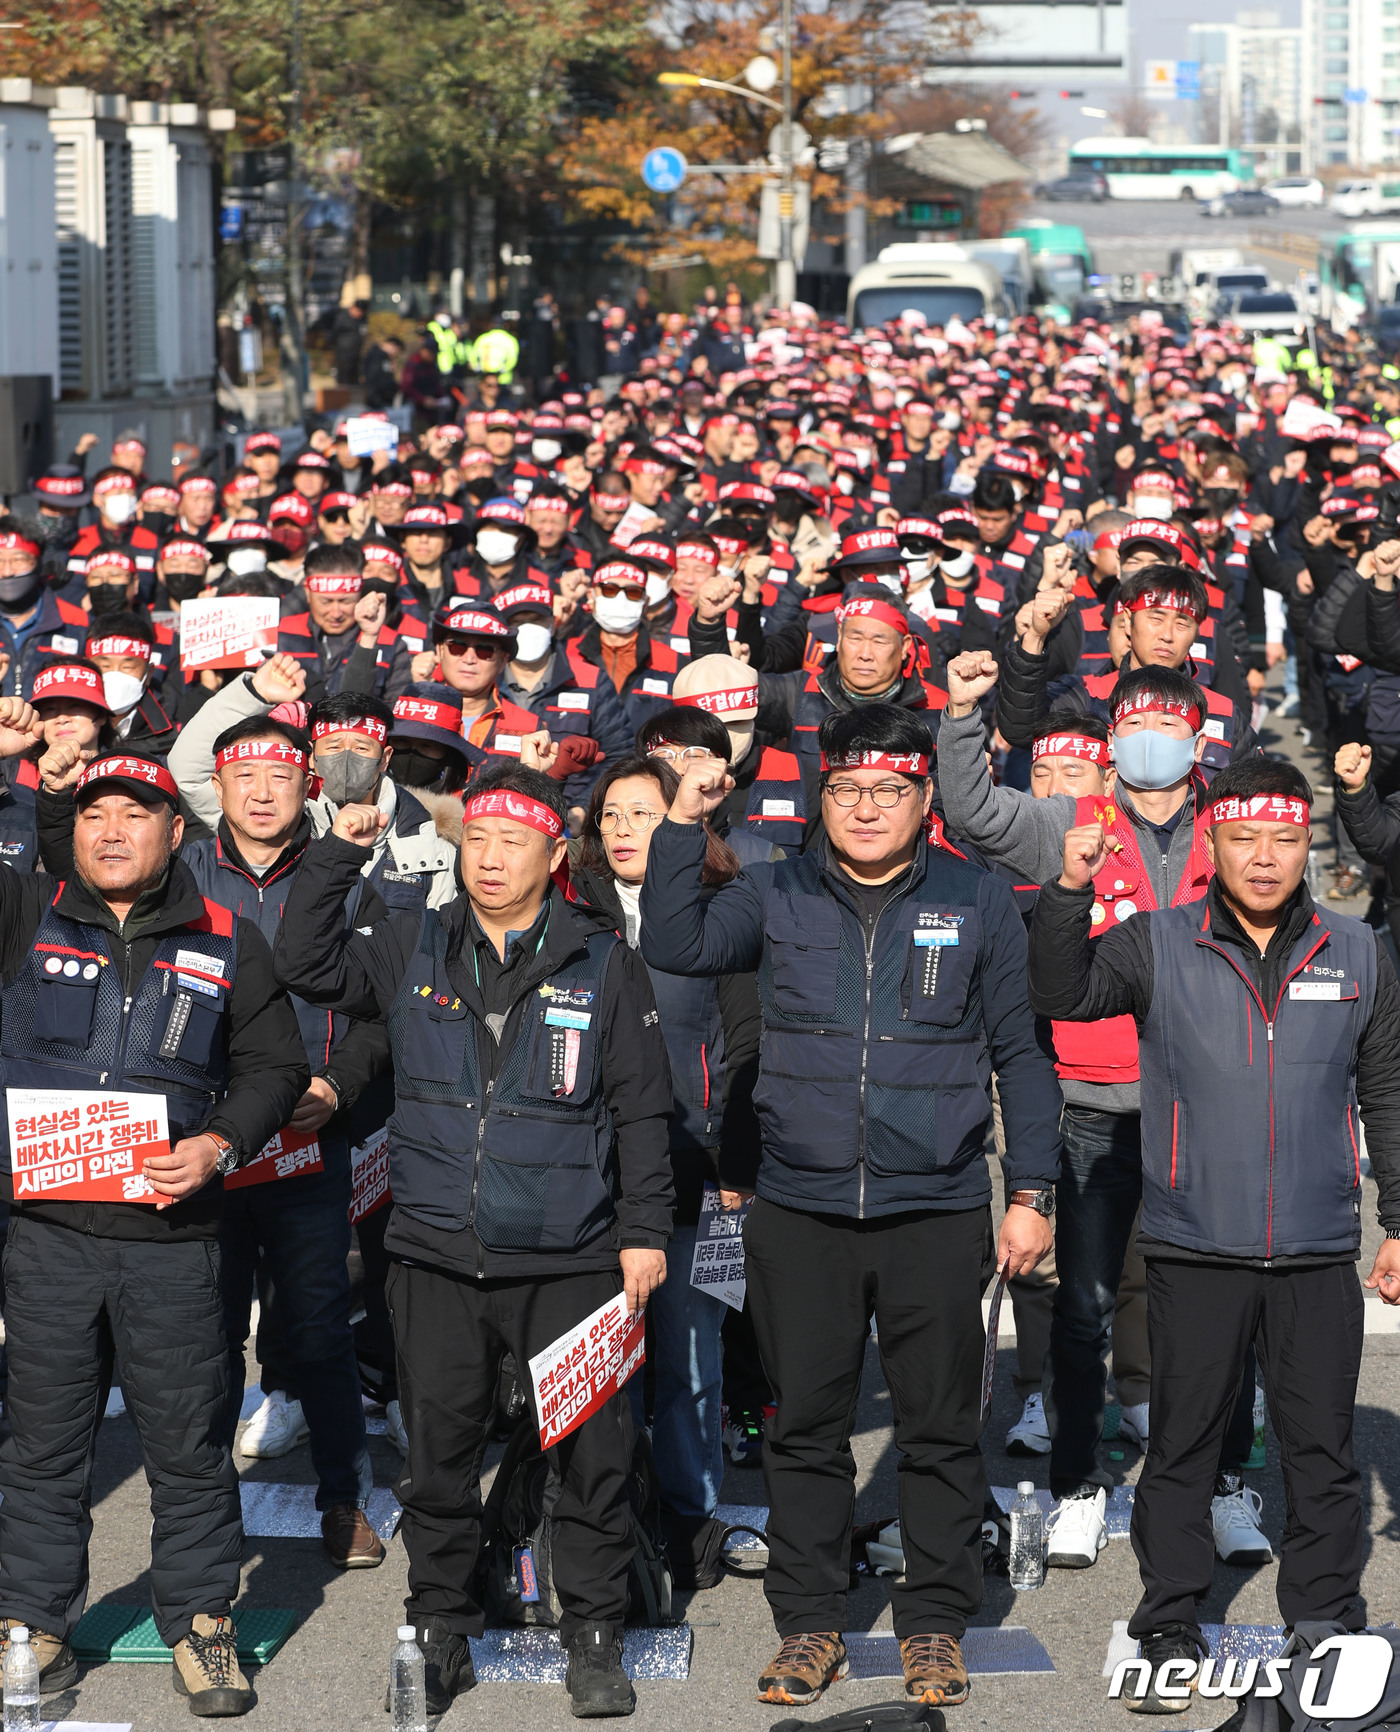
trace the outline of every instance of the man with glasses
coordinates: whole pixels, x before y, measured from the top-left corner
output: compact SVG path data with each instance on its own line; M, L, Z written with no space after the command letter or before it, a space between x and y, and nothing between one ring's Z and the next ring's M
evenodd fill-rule
M1039 1047L1025 989L1026 937L1008 884L928 841L931 742L921 717L887 703L827 717L820 729L822 843L777 864L754 864L712 896L703 888L704 822L733 785L723 767L705 760L687 767L670 813L654 834L641 901L642 953L652 967L687 976L759 971L764 1031L756 1098L764 1143L755 1204L745 1229L746 1269L760 1351L777 1403L764 1445L770 1560L764 1583L782 1645L758 1681L760 1700L805 1705L848 1670L843 1631L856 1474L849 1439L872 1313L893 1408L905 1574L891 1591L909 1701L948 1706L966 1700L969 1687L959 1639L982 1603L981 1522L987 1481L981 1452L982 1291L996 1267L1013 1276L1033 1268L1050 1249L1061 1101L1052 1065ZM984 1140L992 1116L991 1074L997 1072L1006 1133L1009 1204L994 1250Z
M462 730L473 769L501 757L519 760L523 738L536 732L540 724L530 711L502 696L497 689L517 642L515 629L492 606L461 597L445 602L433 615L432 627L435 661L442 680L462 697Z
M678 651L651 635L643 620L646 603L647 570L624 556L606 561L592 571L588 605L593 621L581 635L568 639L568 656L581 676L583 667L601 668L620 700L629 724L633 730L644 725L657 711L670 705L673 681L685 661Z
M324 494L318 503L317 510L316 528L318 540L334 546L341 546L353 535L352 511L358 504L354 495L342 490L334 490Z

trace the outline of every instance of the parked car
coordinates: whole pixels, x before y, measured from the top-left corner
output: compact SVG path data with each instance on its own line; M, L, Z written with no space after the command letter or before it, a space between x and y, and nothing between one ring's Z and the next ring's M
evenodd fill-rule
M1265 184L1263 190L1280 205L1294 207L1323 207L1326 201L1326 190L1322 182L1315 177L1301 176L1275 178Z
M1050 202L1103 202L1108 196L1108 183L1103 175L1090 171L1077 171L1039 185L1035 190L1037 198Z
M1221 195L1201 204L1202 215L1206 217L1248 217L1272 214L1280 208L1278 203L1266 190L1252 187Z
M1271 290L1266 292L1250 291L1222 297L1217 307L1217 316L1246 333L1282 336L1302 336L1305 331L1305 319L1293 294L1283 290Z

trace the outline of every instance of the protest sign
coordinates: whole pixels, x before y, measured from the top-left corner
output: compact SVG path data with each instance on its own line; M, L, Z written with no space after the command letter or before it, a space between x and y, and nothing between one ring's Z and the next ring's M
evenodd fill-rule
M210 668L255 668L276 649L280 608L278 597L232 596L195 599L183 603L180 619L181 667L188 672Z
M379 450L396 452L400 437L400 431L391 421L373 416L350 417L345 424L346 433L350 454L355 457L371 456Z
M710 1182L704 1185L689 1285L711 1294L735 1310L743 1310L746 1290L742 1228L751 1206L751 1198L733 1212L722 1208L717 1187Z
M157 1194L141 1170L147 1158L169 1154L167 1103L163 1094L7 1088L6 1095L15 1200L50 1198L69 1200L157 1202Z
M285 1128L273 1137L253 1161L224 1178L225 1189L242 1188L304 1173L322 1172L325 1168L316 1133L302 1134Z
M640 1310L628 1317L626 1296L621 1292L576 1327L565 1332L529 1362L543 1449L550 1448L578 1427L619 1389L644 1359L644 1313Z
M349 1214L351 1223L356 1223L390 1203L388 1141L387 1128L382 1128L364 1143L351 1148L352 1192Z

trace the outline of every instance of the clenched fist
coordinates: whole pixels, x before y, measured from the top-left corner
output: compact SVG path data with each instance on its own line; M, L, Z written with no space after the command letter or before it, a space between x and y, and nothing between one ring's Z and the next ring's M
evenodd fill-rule
M1059 882L1065 889L1082 890L1090 887L1096 874L1102 869L1107 859L1107 848L1104 827L1099 822L1072 828L1066 834L1063 846L1062 871Z
M994 657L986 651L966 651L949 661L946 668L949 698L946 713L956 718L968 716L996 683L999 673L999 667Z
M1350 743L1342 746L1337 752L1334 763L1334 772L1344 788L1351 793L1358 792L1364 786L1370 771L1373 751L1369 745Z

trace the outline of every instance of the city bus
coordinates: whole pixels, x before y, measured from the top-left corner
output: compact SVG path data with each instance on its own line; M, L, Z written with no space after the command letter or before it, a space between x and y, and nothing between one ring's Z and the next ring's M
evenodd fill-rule
M1400 299L1400 226L1378 225L1327 238L1320 246L1318 259L1319 313L1338 332L1344 332L1367 312Z
M1069 171L1098 172L1106 178L1110 197L1128 200L1170 199L1205 200L1237 190L1242 183L1253 179L1252 171L1238 151L1216 146L1155 145L1143 137L1103 137L1082 139L1069 148Z
M1034 276L1034 297L1037 304L1054 304L1072 308L1074 300L1083 294L1095 268L1093 256L1082 230L1075 226L1055 223L1042 219L1031 219L1008 231L1006 240L1023 240L1029 248Z

